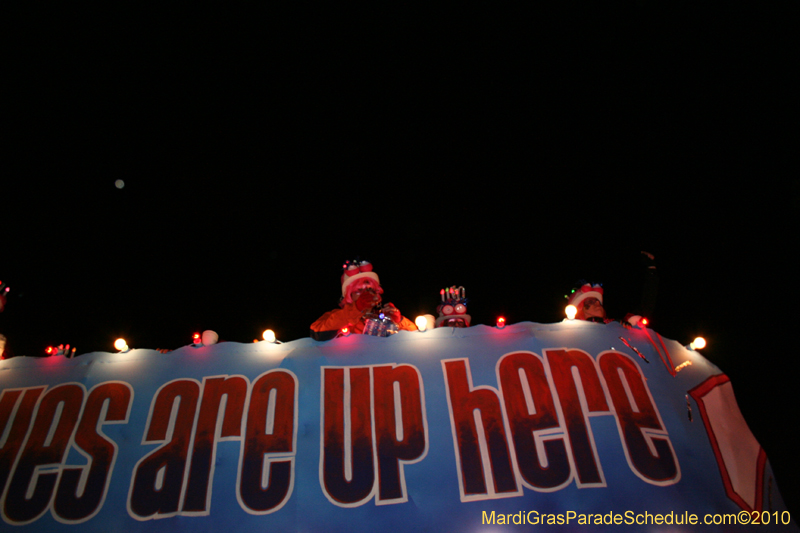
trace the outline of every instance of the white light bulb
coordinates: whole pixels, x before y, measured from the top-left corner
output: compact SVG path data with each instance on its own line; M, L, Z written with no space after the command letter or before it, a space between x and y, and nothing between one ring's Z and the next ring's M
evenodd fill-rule
M573 304L572 306L571 304L566 306L565 311L566 315L569 320L574 320L577 313L577 309Z
M415 324L419 330L419 331L424 332L427 328L427 322L428 322L426 317L422 315L419 316L415 318Z
M268 329L263 332L263 339L268 342L273 343L277 342L276 341L276 337L274 331L270 329Z
M219 337L217 333L212 330L205 330L201 336L201 341L203 345L207 346L215 344L219 341Z
M691 342L690 346L692 350L702 349L706 347L706 340L702 337L696 337L692 343Z
M115 341L114 346L118 351L126 351L128 348L126 341L122 338L120 338Z

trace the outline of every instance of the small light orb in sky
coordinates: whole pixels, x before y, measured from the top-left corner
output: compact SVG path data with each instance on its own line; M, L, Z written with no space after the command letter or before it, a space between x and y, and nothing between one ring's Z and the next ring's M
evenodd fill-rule
M125 186L125 182L121 179L117 179L115 182L115 184L116 188L121 189Z

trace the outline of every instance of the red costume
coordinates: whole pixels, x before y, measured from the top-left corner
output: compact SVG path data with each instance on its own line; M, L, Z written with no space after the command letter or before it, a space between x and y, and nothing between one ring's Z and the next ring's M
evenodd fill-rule
M321 333L331 332L334 334L343 328L348 327L350 332L359 334L363 333L365 323L362 312L357 307L355 303L345 304L342 309L336 309L325 313L311 325L312 332ZM398 325L401 330L410 331L416 331L417 327L413 322L402 316Z
M378 310L393 321L401 330L412 331L417 330L415 324L401 315L399 311L391 304L387 304L381 308L381 296L383 292L377 274L372 271L372 265L367 262L353 261L344 264L344 272L341 279L342 285L342 298L340 304L341 309L329 311L323 315L311 325L311 336L317 340L328 340L334 338L341 329L347 327L350 332L360 334L364 332L365 326L365 314Z

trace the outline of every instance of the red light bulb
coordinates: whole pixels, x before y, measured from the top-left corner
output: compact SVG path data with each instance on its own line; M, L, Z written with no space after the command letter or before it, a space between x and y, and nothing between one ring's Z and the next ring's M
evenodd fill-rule
M505 326L506 319L503 317L498 317L496 325L500 329L504 328Z

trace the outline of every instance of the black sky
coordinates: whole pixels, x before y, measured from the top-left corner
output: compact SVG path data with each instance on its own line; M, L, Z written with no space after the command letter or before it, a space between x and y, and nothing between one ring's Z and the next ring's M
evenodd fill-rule
M193 332L213 328L226 341L249 342L270 326L283 341L305 337L311 321L337 304L341 262L356 255L373 262L390 299L409 317L433 311L440 287L465 285L474 322L489 324L501 313L511 322L561 320L564 294L579 278L603 282L610 314L622 317L638 300L641 249L655 253L661 281L653 328L684 343L701 333L711 342L704 354L731 377L743 414L769 456L790 509L798 512L800 464L787 437L797 419L793 354L799 196L797 140L798 53L797 6L700 8L693 6L564 7L560 13L401 12L289 14L206 4L169 4L150 14L123 5L82 12L15 13L21 29L9 50L13 66L5 77L3 184L0 188L0 276L12 289L0 326L16 355L40 356L50 344L71 343L82 353L112 349L113 339L123 335L134 348L174 348L188 343Z

